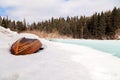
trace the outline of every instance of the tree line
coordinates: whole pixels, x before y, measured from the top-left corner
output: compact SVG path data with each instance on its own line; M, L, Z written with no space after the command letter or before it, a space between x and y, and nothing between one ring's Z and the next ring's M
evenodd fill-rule
M10 28L11 30L19 32L27 30L35 30L44 31L49 34L49 33L53 32L53 34L56 30L60 35L72 36L74 38L78 38L82 39L80 38L87 39L115 39L116 37L116 31L120 29L120 8L113 7L115 8L111 11L109 11L98 13L97 12L91 16L90 17L82 16L78 17L80 16L71 17L67 16L66 18L61 17L57 18L52 17L50 20L47 20L35 23L35 22L29 25L27 24L26 23L25 19L22 21L16 21L8 19L8 18L9 17L5 18L0 17L0 25L6 28Z

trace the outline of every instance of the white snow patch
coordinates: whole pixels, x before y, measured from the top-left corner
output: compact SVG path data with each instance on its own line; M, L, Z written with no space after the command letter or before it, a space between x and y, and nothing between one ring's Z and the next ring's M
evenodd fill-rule
M50 42L44 39L42 39L32 34L19 34L15 32L13 32L7 29L0 27L0 71L0 80L120 80L120 59L111 55L110 54L101 52L87 47L70 44L66 44L60 43ZM21 56L15 56L11 54L9 50L11 45L18 39L22 37L35 38L39 39L42 43L44 45L45 49L40 51L36 53L31 55Z

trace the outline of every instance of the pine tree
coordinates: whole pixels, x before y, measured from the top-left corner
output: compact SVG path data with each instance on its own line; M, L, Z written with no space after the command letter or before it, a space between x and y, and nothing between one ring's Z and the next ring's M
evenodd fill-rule
M20 32L25 30L26 29L21 21L17 21L16 25L17 27L17 31Z
M5 18L3 18L2 21L1 26L5 27L6 29L7 27L7 26Z
M106 27L105 16L103 12L100 14L102 15L98 14L98 24L97 28L98 38L103 39L101 38L105 38L105 29Z
M24 18L23 23L24 28L27 28L26 21Z
M0 27L2 23L2 17L0 15Z

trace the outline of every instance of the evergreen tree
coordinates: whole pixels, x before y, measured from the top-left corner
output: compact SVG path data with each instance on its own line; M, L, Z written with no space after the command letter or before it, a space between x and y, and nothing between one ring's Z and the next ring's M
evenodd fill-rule
M26 26L25 28L23 24L21 21L17 21L16 25L17 27L18 32L20 32L26 30Z
M101 16L99 13L98 18L98 29L97 27L98 38L101 39L105 38L105 31L106 25L105 16L102 11Z
M2 21L1 26L5 27L6 29L7 27L7 26L5 18L3 18Z
M23 25L26 30L27 27L25 18L23 21Z
M2 17L0 15L0 27L2 23Z

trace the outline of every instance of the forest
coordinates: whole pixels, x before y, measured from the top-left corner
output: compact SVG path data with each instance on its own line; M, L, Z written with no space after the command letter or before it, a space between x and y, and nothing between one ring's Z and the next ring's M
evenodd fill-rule
M23 21L17 21L9 19L7 18L9 17L1 17L0 15L0 25L6 28L9 28L14 31L20 32L28 30L32 30L45 31L47 34L57 32L61 35L72 36L72 38L83 39L99 39L103 40L108 39L117 39L118 36L117 36L120 32L120 8L113 7L115 9L104 12L99 13L95 12L92 16L76 16L72 17L68 16L66 18L62 17L56 18L52 17L51 19L43 21L38 22L34 22L31 24L26 23L26 22L25 18Z

